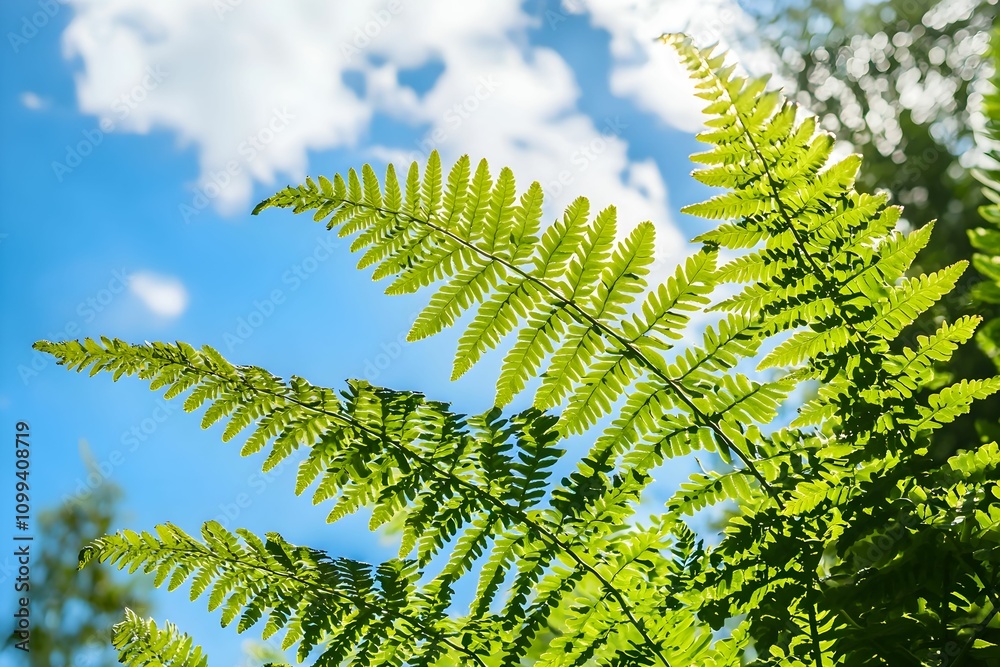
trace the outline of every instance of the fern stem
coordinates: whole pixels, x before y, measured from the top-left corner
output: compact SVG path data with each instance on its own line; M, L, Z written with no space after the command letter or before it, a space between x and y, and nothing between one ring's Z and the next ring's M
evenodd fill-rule
M307 589L323 591L343 599L361 610L362 604L358 601L335 589L324 586L320 580L310 581L286 572L277 572L268 568L234 558L227 558L219 555L207 548L199 549L170 546L169 551L191 554L192 556L212 558L221 564L228 564L231 571L239 571L234 565L257 570L270 575L297 582ZM487 667L486 663L475 653L464 647L451 641L439 631L429 628L422 621L401 614L394 617L409 624L418 632L431 639L438 640L448 648L466 655L482 667Z
M747 140L753 152L760 161L764 169L764 174L771 188L773 198L778 207L780 215L783 219L795 242L794 246L801 259L809 263L813 270L829 288L830 286L825 272L806 249L802 240L794 226L792 218L779 194L776 180L771 173L770 166L759 147L744 117L726 86L722 85L714 74L711 65L699 49L697 56L704 70L710 74L720 93L728 99L729 105Z
M356 429L364 431L418 464L432 471L442 478L465 488L509 518L520 523L544 537L554 546L560 549L585 571L593 575L618 604L630 622L663 665L670 667L669 663L649 634L641 620L636 618L626 598L612 583L557 536L540 524L530 519L524 511L501 501L475 484L462 479L430 462L418 453L385 438L383 434L341 413L329 411L324 407L302 401L294 396L255 386L237 369L237 377L247 389L258 394L267 394L324 415ZM181 356L180 360L167 356L168 360L188 368L195 372L216 377L222 380L232 382L231 378L211 370L195 366Z
M428 227L470 249L486 259L496 262L525 279L537 285L556 299L559 304L571 309L593 329L611 339L630 355L636 359L653 374L662 380L687 407L695 418L713 431L720 442L725 448L736 454L762 487L775 501L779 501L779 496L755 466L751 457L738 448L713 420L701 412L677 382L667 375L627 338L620 333L591 315L570 297L566 297L555 288L506 260L478 247L474 244L426 219L418 218L409 214L346 199L338 200L353 206L367 208L398 219L405 218Z
M808 608L810 631L812 642L812 647L813 659L816 667L823 667L823 660L815 609L815 604L810 602Z
M580 567L595 577L602 586L616 601L630 622L640 634L644 641L666 667L671 667L657 645L648 634L641 619L636 618L625 596L605 577L593 566L588 563L568 545L542 525L532 520L519 508L513 507L499 500L476 485L444 471L418 454L398 444L385 440L381 434L347 417L289 398L293 402L303 407L315 410L365 431L414 461L432 470L441 477L467 489L494 507L547 539L554 546L560 549Z
M960 549L956 549L954 553L962 564L976 575L982 584L984 591L992 604L991 612L985 617L983 621L975 625L975 629L965 643L957 656L949 663L948 667L959 664L959 660L965 655L981 632L985 629L1000 610L1000 595L992 584L988 582L988 578L977 560L973 560L971 565L963 556ZM952 541L950 536L945 532L945 540Z
M728 100L733 113L743 132L753 153L760 161L779 214L793 238L794 242L793 246L800 259L808 263L825 288L833 293L841 286L830 279L827 271L815 259L806 247L795 226L793 218L780 195L777 179L773 176L769 162L765 157L730 92L725 86L719 84L718 78L713 76L717 88ZM870 352L868 341L852 323L844 319L844 324L853 332ZM707 72L712 73L710 64L699 50L698 57Z
M985 617L983 621L976 626L976 630L970 634L959 653L943 667L953 667L959 664L959 662L968 652L979 635L989 624L1000 611L1000 606L994 605L989 614Z
M807 262L825 287L831 291L838 286L830 280L826 272L816 261L808 251L795 226L793 219L781 197L777 182L772 173L770 165L753 136L745 119L728 88L720 83L703 53L699 50L696 55L704 71L710 75L721 95L725 96L734 115L751 149L763 167L765 177L771 190L773 199L777 205L779 214L793 238L795 251L801 261ZM815 614L815 602L810 602L808 609L814 662L819 667L823 666L819 634ZM810 568L810 588L822 595L822 586L815 568ZM845 320L845 324L861 339L865 341L865 347L870 350L866 340L862 337L853 324Z

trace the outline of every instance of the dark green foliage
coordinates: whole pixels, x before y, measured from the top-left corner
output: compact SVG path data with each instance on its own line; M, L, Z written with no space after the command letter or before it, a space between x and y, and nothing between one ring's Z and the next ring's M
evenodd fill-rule
M243 454L267 450L266 469L304 446L311 451L299 467L298 493L317 483L313 501L334 503L329 520L368 507L374 528L389 522L403 526L399 558L374 567L266 538L206 523L200 542L167 525L154 534L123 532L94 542L81 557L153 572L172 588L191 579L193 597L209 591L209 605L243 630L264 621L264 636L284 630L284 644L322 665L519 665L530 655L537 665L736 665L754 649L758 665L947 664L949 644L982 657L995 640L999 452L995 442L938 462L929 449L933 434L1000 389L1000 377L939 383L933 369L972 336L980 318L963 317L905 345L898 342L914 321L954 288L967 263L905 278L931 231L897 232L900 210L886 196L856 193L857 155L830 164L832 138L759 79L741 79L721 56L666 35L692 73L709 116L695 178L726 191L685 211L723 223L695 239L701 245L664 283L650 283L655 227L644 222L619 235L613 207L592 215L586 198L577 199L552 225L541 227L542 195L537 182L518 195L512 173L463 158L446 171L433 153L422 173L414 163L401 183L391 165L381 183L371 167L286 188L256 208L291 207L354 239L352 249L392 295L427 290L430 300L409 334L416 341L464 321L452 370L458 378L507 337L512 338L497 381L496 406L468 418L420 395L351 382L340 392L227 362L213 349L158 343L136 346L112 339L35 345L72 369L140 376L171 399L186 393L186 410L204 409L203 426L227 419L224 440L249 430ZM694 475L660 513L640 522L635 517L658 465L697 450L719 453L729 470ZM696 540L686 522L693 511L728 500L739 505L714 549ZM788 426L777 421L789 395L808 380L821 386ZM458 580L475 576L477 593L468 610L451 601ZM532 408L509 416L503 407L532 386ZM577 466L559 482L548 479L553 465L567 455ZM567 453L562 440L583 433L590 448ZM690 349L676 346L686 334L703 341ZM723 640L712 635L726 624L732 629Z
M933 242L917 257L912 273L933 271L973 255L968 236L981 224L976 210L985 201L970 168L970 150L976 142L974 118L980 110L979 95L992 69L986 50L987 38L997 16L997 4L991 0L873 0L849 4L841 0L780 0L743 3L756 17L765 43L773 47L783 74L792 82L790 96L821 118L824 126L864 156L857 187L862 193L888 189L896 201L906 206L904 223L918 229L937 219ZM988 322L1000 316L998 303L977 299L992 280L975 261L951 292L920 317L904 338L911 343L917 335L931 334L942 322L973 314L982 315L986 321L976 339L981 341L997 328ZM1000 409L1000 395L975 404L970 412L936 433L933 449L940 458L975 443L1000 437L995 426ZM958 349L947 364L937 364L937 371L951 379L982 379L991 376L990 349L971 344Z
M978 209L988 226L968 230L969 240L977 252L973 255L972 264L985 280L976 286L974 295L978 302L985 304L1000 304L1000 182L1000 167L1000 153L997 148L1000 137L1000 74L995 66L991 89L985 98L983 111L986 118L986 138L991 144L987 154L993 165L992 169L977 172L976 175L984 185L984 193L990 203ZM1000 370L1000 314L988 322L977 334L977 341L982 349ZM994 33L993 54L994 63L1000 62L1000 52L996 49L997 33Z

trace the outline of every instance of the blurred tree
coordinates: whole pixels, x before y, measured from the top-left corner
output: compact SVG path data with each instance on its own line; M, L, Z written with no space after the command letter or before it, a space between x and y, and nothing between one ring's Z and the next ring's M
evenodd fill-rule
M974 254L966 233L982 224L977 208L986 201L970 169L982 153L976 146L976 130L983 128L982 104L993 66L986 54L996 11L996 0L773 0L751 0L742 5L758 19L762 41L775 51L783 77L793 82L788 95L819 115L823 126L864 156L858 187L863 192L886 187L905 208L905 223L916 228L938 219L933 243L921 252L910 273L931 272ZM973 303L974 288L985 279L971 266L954 292L912 326L902 342L911 343L916 336L933 332L943 316L951 321L964 314L981 313L987 321L1000 315L1000 307L994 303ZM936 442L940 456L996 436L1000 399L995 397L976 404L970 414L938 432ZM961 347L946 369L952 379L985 378L996 371L988 356L973 344Z
M990 202L979 209L986 224L970 232L969 237L972 245L978 252L973 255L972 264L986 280L975 287L974 296L980 303L1000 305L1000 66L1000 31L994 30L991 41L991 54L994 66L990 89L986 92L984 105L985 127L981 139L987 158L983 169L974 170L974 176L984 185L983 192ZM976 339L982 349L1000 370L1000 316L986 322L976 334ZM990 436L1000 441L1000 424L996 424Z
M122 494L121 488L101 475L85 442L81 441L81 452L89 471L103 481L85 497L68 499L58 506L39 513L39 527L35 542L39 551L34 562L30 594L33 623L27 664L33 667L109 666L118 664L116 652L110 646L111 627L121 618L125 606L144 614L149 611L150 580L142 576L122 577L111 567L92 567L78 571L78 553L85 544L97 537L120 528L117 522ZM10 632L3 650L9 654L24 655L12 645L17 641Z

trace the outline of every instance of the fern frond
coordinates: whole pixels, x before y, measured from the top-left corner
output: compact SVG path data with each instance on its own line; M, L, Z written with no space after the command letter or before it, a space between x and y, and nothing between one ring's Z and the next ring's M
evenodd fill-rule
M209 522L198 541L169 524L152 533L119 532L84 548L80 561L107 560L131 571L142 569L173 590L185 582L241 631L262 624L264 637L284 631L284 647L297 646L300 661L322 651L318 664L368 664L591 665L739 664L752 644L761 664L854 664L868 657L889 665L901 655L891 637L914 637L914 623L935 629L904 650L917 663L929 662L930 639L963 632L975 610L1000 598L985 591L990 559L999 554L996 445L936 462L927 435L1000 388L1000 378L967 379L942 388L933 371L974 335L979 318L965 316L905 346L902 332L955 287L966 263L906 278L932 227L904 234L888 195L857 193L858 155L833 161L833 138L761 79L744 77L720 55L666 35L690 71L708 116L695 179L726 190L684 211L721 224L695 239L701 245L664 282L653 280L654 224L620 225L614 206L591 215L589 201L578 197L551 226L541 227L543 190L536 182L518 192L513 172L463 157L446 169L437 152L399 177L391 164L381 182L371 166L285 188L259 205L307 212L344 238L390 294L431 293L408 335L415 342L462 322L451 375L457 379L512 337L497 380L495 406L480 415L463 416L424 396L351 381L340 392L227 361L213 349L158 343L136 346L109 339L35 344L71 369L138 376L220 429L224 441L246 433L242 455L261 454L267 471L302 449L295 490L331 504L330 522L366 508L372 531L389 524L400 529L400 556L376 567ZM903 507L915 507L928 530L905 532L934 555L964 554L952 580L906 556L878 558L880 573L861 552L887 534L885 522ZM723 467L698 473L668 501L667 513L642 526L636 517L659 465L697 451L717 453ZM738 504L716 547L698 544L684 520L701 509L728 501ZM915 595L903 615L863 607L863 593L883 600L896 589ZM787 414L788 400L806 381L820 384L796 416ZM475 580L475 595L465 616L456 611L455 590ZM506 416L502 408L531 386L531 408ZM714 641L712 632L741 617L730 638ZM593 444L577 452L565 440L575 433ZM931 582L905 587L910 570ZM977 269L991 276L992 264L978 258ZM675 351L684 338L699 344Z
M800 539L834 540L844 529L844 517L868 516L904 476L926 451L913 445L923 431L940 426L968 409L969 403L997 390L994 379L959 383L930 396L926 406L915 406L913 397L932 381L931 363L946 361L975 328L976 318L964 318L894 355L889 346L909 324L952 289L965 267L964 261L930 275L899 280L931 235L929 227L907 235L894 231L901 209L888 206L886 195L860 195L852 189L861 162L856 155L829 165L832 136L817 132L813 119L795 120L794 107L759 93L765 80L738 77L722 56L695 48L683 35L663 37L677 48L708 104L709 131L698 136L711 148L693 159L708 166L694 173L700 181L730 190L684 211L725 222L697 240L743 252L718 269L719 280L746 285L714 308L735 313L755 324L746 331L755 342L786 334L758 364L759 369L789 366L788 387L804 379L822 380L817 396L802 408L793 426L818 425L824 446L774 452L754 464L766 479L781 478L783 488L775 504L763 503L749 489L734 489L744 513L731 521L721 547L732 569L713 577L705 614L748 614L749 619L779 618L798 609L812 620L796 629L786 641L804 651L842 656L852 651L838 627L849 621L821 609L814 563L805 561L793 568L789 580L775 579L768 564L797 560L793 553L810 551ZM698 475L671 503L673 512L684 513L731 496L722 486L739 473ZM691 391L703 390L710 397L721 383L698 371L699 356L679 358L667 372L692 370ZM797 517L794 535L782 535L768 529L781 516ZM799 474L783 477L775 463L783 460ZM738 426L726 430L732 441L744 446ZM868 521L854 528L860 533L874 530ZM776 636L760 635L759 640L772 645ZM790 659L795 652L774 654ZM752 441L774 447L756 436Z
M132 610L126 608L124 620L113 627L113 637L112 642L118 653L118 661L128 667L207 667L207 658L203 653L201 647L194 645L190 636L180 632L174 624L168 622L160 629L153 620L143 620Z
M407 651L410 659L418 659L429 651L454 650L481 664L479 658L462 647L447 623L430 622L408 610L407 590L412 587L413 567L404 561L390 561L372 572L370 566L345 559L331 559L321 552L288 544L277 533L269 533L265 542L241 528L232 534L215 521L204 524L199 542L171 523L158 526L155 533L125 531L97 539L80 552L81 568L93 562L109 562L122 569L157 573L156 586L170 578L171 590L190 578L192 600L208 593L210 610L221 609L223 627L237 621L241 633L267 618L262 634L264 640L283 630L282 650L296 646L299 662L322 644L328 644L320 658L321 664L338 664L352 653L376 650L384 636L402 634L410 642ZM168 645L171 655L188 655L190 638L175 638L170 628L153 638L154 626L140 640L127 640L136 624L130 622L121 635L127 646L144 654L147 646Z
M438 264L437 276L444 277L414 325L410 339L419 339L448 327L477 302L484 304L460 338L453 377L462 375L505 336L517 332L518 339L505 360L497 387L497 404L506 404L535 377L542 378L533 403L541 410L567 404L559 427L564 433L585 432L610 410L635 382L656 381L693 409L683 387L665 375L660 354L688 323L687 311L701 306L714 287L715 252L700 251L666 282L651 289L645 280L654 252L654 228L643 222L615 246L616 209L607 207L590 222L588 201L580 198L568 207L562 219L536 236L541 189L532 183L516 207L512 174L506 169L494 184L485 162L481 162L467 190L467 204L461 213L475 232L466 237L455 234L437 222L455 217L446 197L427 209L403 204L397 209L378 208L376 217L357 212L373 208L361 194L334 187L332 193L309 183L287 188L259 205L256 212L272 206L315 209L329 219L328 228L340 227L340 234L365 233L381 215L396 219L400 230L415 226L425 231L419 237L450 253L454 250L464 258L460 266ZM400 232L381 241L406 247L411 238ZM398 274L397 281L409 281L410 267L395 265L387 272ZM640 310L629 319L630 305L642 294L646 295ZM352 170L345 182L362 183ZM516 251L508 250L501 239L511 239ZM464 173L465 157L452 170ZM455 178L456 187L462 187L464 179Z
M402 528L400 558L415 552L419 575L446 545L455 543L453 556L415 597L435 601L419 607L422 615L443 621L454 593L453 584L471 572L471 564L493 546L495 567L483 571L478 584L488 598L509 583L508 604L522 596L543 594L536 586L547 585L545 570L561 559L573 563L574 579L594 575L619 606L631 604L608 580L601 580L593 546L581 547L580 536L559 530L566 518L557 510L544 507L550 494L548 476L565 451L557 446L556 419L532 409L505 419L497 408L469 419L446 411L448 407L417 394L377 388L355 380L340 395L295 376L286 382L255 366L233 366L213 349L161 344L131 345L115 339L88 340L37 344L36 348L55 355L60 363L75 369L95 368L118 375L135 374L177 396L177 385L189 393L183 404L188 412L207 406L203 426L229 419L223 433L225 440L249 430L244 456L269 449L263 465L266 469L278 465L300 447L308 448L295 481L297 494L315 485L313 502L336 501L328 520L334 521L365 506L372 508L371 529L397 519ZM170 579L173 588L192 575L198 595L218 576L210 602L213 608L230 599L224 620L230 622L246 599L228 597L243 589L244 581L221 574L216 564L194 572L179 564ZM537 554L529 570L519 572L527 589L519 593L515 582L506 582L511 555L526 548ZM554 585L546 605L531 607L538 613L559 606L568 590ZM635 497L623 497L613 511L624 517ZM242 557L246 554L229 538L222 546ZM507 621L514 624L518 608L527 615L529 606L515 605ZM488 643L487 637L475 636L475 642ZM168 576L169 568L163 564L162 577ZM602 530L613 534L613 524Z

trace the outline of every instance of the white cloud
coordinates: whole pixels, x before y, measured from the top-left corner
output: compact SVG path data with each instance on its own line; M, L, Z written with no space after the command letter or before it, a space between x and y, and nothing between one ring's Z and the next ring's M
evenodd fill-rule
M44 109L47 105L47 101L42 98L37 94L30 91L26 91L21 94L19 99L24 107L30 110L36 111Z
M402 92L397 100L409 117L430 125L420 140L403 149L379 146L373 154L399 162L420 161L430 149L438 149L447 161L467 152L475 158L486 157L493 166L511 166L522 187L537 179L547 194L547 214L553 216L579 195L589 196L594 212L612 203L617 207L621 229L627 230L647 218L658 222L662 246L679 249L683 242L670 223L666 187L655 163L629 161L621 120L613 117L595 121L575 110L579 94L571 69L555 51L538 47L526 52L513 42L496 39L491 44L474 35L457 34L450 39L441 39L440 56L448 65L432 90L419 101ZM375 77L381 81L396 78L380 72ZM383 94L390 96L397 91L388 88Z
M733 49L734 36L752 31L753 21L739 6L735 0L628 0L573 0L562 4L566 11L587 12L593 25L607 30L611 36L611 53L613 60L610 85L615 94L632 99L639 107L657 115L666 123L679 129L693 132L702 129L702 109L706 103L694 95L695 89L674 51L656 39L664 33L683 32L689 35L697 46L707 47L718 42L723 49ZM758 63L769 62L765 53L743 47L739 54L741 64L753 71Z
M84 67L76 82L81 111L102 116L117 113L117 129L141 133L164 127L198 150L201 184L230 180L213 201L222 212L245 211L254 181L272 184L278 172L294 181L306 175L309 151L345 146L356 147L375 113L386 113L405 123L432 127L423 147L377 142L366 147L370 155L422 159L427 149L438 148L447 161L464 152L513 168L524 186L532 179L550 186L550 212L580 194L591 194L595 208L614 202L626 229L647 218L658 223L668 248L681 245L668 213L666 188L655 163L630 161L625 140L615 134L616 118L594 121L577 110L578 91L572 71L554 50L529 45L527 31L533 21L515 0L480 3L452 0L414 5L391 0L364 0L347 4L307 0L296 3L186 0L149 4L138 0L71 0L76 12L64 35L65 54L81 58ZM399 71L435 61L444 64L443 73L423 96L399 82ZM359 72L365 84L360 96L341 79L345 71ZM277 110L291 117L280 131L266 131ZM162 83L142 87L150 67L163 72ZM238 166L239 174L224 179L227 164ZM212 7L233 6L220 17ZM133 93L140 86L142 100Z
M64 34L64 53L81 58L85 67L76 80L81 111L115 119L117 130L144 133L155 127L175 131L182 145L195 145L201 168L200 184L223 182L228 163L236 163L239 171L213 200L220 210L231 213L245 209L253 180L271 183L279 171L298 176L306 173L307 151L351 143L368 121L372 111L340 81L340 56L331 45L339 42L333 10L324 2L302 3L296 8L273 4L248 3L219 18L211 2L188 0L149 4L136 0L73 0L75 15ZM291 117L280 131L273 131L274 117L285 112ZM150 70L161 74L155 86L147 85Z
M137 296L150 311L159 316L170 318L174 318L182 314L186 309L188 302L188 294L182 282L176 278L157 274L146 271L132 273L129 282L129 290Z

